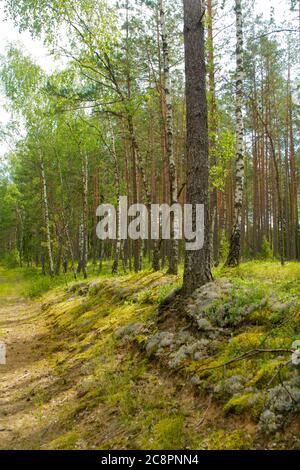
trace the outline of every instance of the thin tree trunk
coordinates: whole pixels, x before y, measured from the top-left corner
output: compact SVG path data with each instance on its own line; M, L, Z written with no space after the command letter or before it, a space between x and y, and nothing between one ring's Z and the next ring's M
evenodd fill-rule
M120 226L120 216L119 205L121 193L121 189L120 184L121 184L120 177L119 165L116 150L115 136L113 126L110 120L110 129L112 141L112 146L111 153L113 158L115 169L115 178L117 197L117 208L116 212L117 220L117 237L115 251L114 260L112 268L112 274L118 274L119 262L121 256L121 252L122 246L120 234L121 227Z
M60 177L61 189L61 202L62 208L61 206L62 214L62 220L64 232L66 237L67 245L70 254L72 270L74 278L76 281L77 275L77 274L75 266L75 260L73 247L69 230L68 223L66 220L65 209L64 186L64 182L61 167L60 160L57 154L56 155L58 164L58 168Z
M166 113L166 118L165 122L166 130L166 148L169 171L170 197L171 206L178 203L177 195L178 191L177 184L177 171L174 157L173 142L173 109L171 91L170 64L169 61L169 46L166 25L164 1L163 0L159 0L161 34L163 58L164 84L164 94ZM177 275L178 271L178 240L175 239L175 225L174 214L171 213L170 221L171 229L171 235L169 259L169 274Z
M85 152L83 160L83 189L84 187L83 194L83 258L83 262L82 269L85 280L88 276L87 268L88 258L88 158Z
M42 152L41 150L39 154L40 158L40 163L42 183L43 193L44 216L45 220L46 227L47 247L49 262L50 275L54 277L54 264L52 251L51 238L50 222L49 215L48 193L47 188L47 183L45 174L44 161Z
M237 39L236 52L236 57L237 67L236 71L237 75L236 80L236 137L237 141L236 158L235 189L235 193L234 210L235 210L233 227L231 235L229 255L225 265L229 266L234 266L238 265L240 261L241 241L241 231L242 215L244 184L244 175L245 171L244 160L244 135L243 114L242 110L243 104L243 80L244 76L243 55L243 18L242 13L241 0L235 0L236 24L236 35Z

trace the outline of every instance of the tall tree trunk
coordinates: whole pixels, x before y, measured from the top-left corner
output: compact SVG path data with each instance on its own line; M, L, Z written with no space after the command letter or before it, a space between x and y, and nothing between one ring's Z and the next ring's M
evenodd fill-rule
M121 226L119 206L121 194L121 186L120 173L118 159L116 150L116 146L114 130L110 120L110 129L112 141L112 145L111 152L113 158L115 170L115 180L117 195L117 208L116 212L117 224L117 237L113 264L112 269L112 274L118 274L119 261L121 256L122 243L120 234Z
M54 277L54 264L52 251L51 238L50 222L49 215L48 192L47 187L47 183L45 174L44 161L42 150L39 154L40 158L40 164L42 184L43 194L44 216L46 227L47 247L49 262L50 275Z
M159 0L161 34L163 58L164 84L164 94L166 113L166 118L165 122L166 130L166 147L169 170L170 198L171 205L177 204L178 200L177 195L178 191L177 184L177 172L173 147L173 109L171 91L170 64L169 61L169 46L166 26L164 0ZM175 225L174 214L171 213L170 223L171 227L171 237L169 259L169 274L177 275L178 271L178 240L175 239Z
M183 286L183 293L188 296L197 288L212 280L210 263L209 227L208 189L209 171L208 142L208 127L207 110L204 30L202 20L205 12L203 2L192 0L184 0L184 31L185 53L186 95L187 119L187 204L203 204L205 208L205 222L204 245L202 249L194 251L186 250Z
M73 246L70 234L68 223L66 219L65 196L64 197L65 192L65 188L60 161L59 157L58 156L56 152L56 154L59 174L60 178L61 190L61 214L63 226L63 228L65 235L67 243L67 247L71 258L71 263L73 275L75 280L76 280L77 276Z
M288 118L289 140L289 150L290 148L289 157L290 163L291 185L290 203L291 209L291 237L292 259L299 259L299 228L298 205L298 176L296 159L295 150L294 131L293 124L293 101L291 87L291 67L289 62L288 71ZM299 6L300 9L300 3Z
M137 157L138 149L137 144L135 136L134 131L132 116L128 114L127 120L128 118L128 127L131 144L132 160L132 200L133 204L137 204L139 199L138 194L138 160L138 155ZM140 240L133 240L133 248L134 268L135 272L141 271L141 255L140 257L141 249L141 244Z
M89 241L88 222L89 218L88 197L88 157L86 153L85 154L84 163L85 177L84 198L84 227L85 231L84 244L85 242L84 249L84 276L86 279L88 275L87 268L89 252Z
M86 152L82 158L82 179L83 195L83 199L82 218L80 232L80 267L82 271L85 280L88 276L87 268L88 256L88 158Z
M245 167L244 166L244 135L243 114L242 110L243 104L243 79L244 75L243 56L243 18L242 13L241 0L235 0L236 24L236 37L237 41L236 46L236 61L237 65L236 74L236 138L237 142L236 157L235 190L235 196L234 207L235 211L233 228L231 233L230 248L228 258L226 262L226 266L234 266L238 265L240 261L241 241L241 231L242 215Z
M213 0L208 0L207 5L208 38L207 44L208 54L208 68L209 88L208 107L209 129L209 154L211 167L216 166L217 164L217 144L218 122L218 117L216 97L215 76L214 44L213 35ZM210 196L210 239L211 261L218 265L219 263L219 244L218 209L218 191L216 187L214 187Z

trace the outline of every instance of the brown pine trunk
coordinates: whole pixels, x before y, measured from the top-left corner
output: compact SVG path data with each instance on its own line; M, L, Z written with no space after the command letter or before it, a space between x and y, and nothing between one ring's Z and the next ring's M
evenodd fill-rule
M208 146L208 133L206 87L204 28L202 21L204 14L204 10L201 3L193 0L184 0L184 31L185 53L186 93L187 118L187 204L205 204L205 230L204 245L202 249L195 251L186 251L183 287L184 294L189 295L197 288L212 280L210 263L209 227L208 192L209 167Z

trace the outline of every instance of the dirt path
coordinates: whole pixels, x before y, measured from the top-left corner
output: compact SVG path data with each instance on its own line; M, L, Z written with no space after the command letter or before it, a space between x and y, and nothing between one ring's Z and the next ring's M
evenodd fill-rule
M7 360L6 365L0 365L0 449L7 449L40 447L38 432L41 425L42 417L39 412L41 401L41 390L44 390L45 385L52 381L51 374L51 367L47 360L45 341L47 335L47 331L41 311L40 303L32 302L14 296L10 290L14 290L11 284L12 280L7 280L1 272L0 281L0 327L0 340L6 344L7 354ZM5 286L11 286L6 296ZM18 295L18 287L16 291Z

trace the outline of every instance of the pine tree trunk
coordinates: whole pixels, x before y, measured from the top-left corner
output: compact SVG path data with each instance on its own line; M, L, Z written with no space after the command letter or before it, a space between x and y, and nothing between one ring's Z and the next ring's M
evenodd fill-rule
M243 20L241 4L241 0L236 0L235 13L236 11L236 33L237 37L236 56L237 65L236 74L237 74L236 81L236 137L237 141L236 158L235 188L234 215L234 221L231 235L229 255L225 265L229 266L236 266L240 263L241 240L242 209L243 205L244 179L244 135L243 114L242 110L243 104L243 79L244 75L243 58Z
M185 53L186 90L187 124L187 204L204 204L205 210L205 228L204 245L202 249L194 251L185 251L185 265L183 287L183 294L188 295L201 286L212 280L210 264L209 225L208 192L209 169L208 146L208 127L206 91L205 49L204 36L204 27L202 21L204 14L204 8L202 2L191 0L184 0L184 31Z
M298 205L298 176L296 159L295 150L294 135L293 120L293 103L291 87L291 68L289 63L288 78L288 112L289 146L290 150L289 157L291 181L291 192L290 196L291 216L291 246L292 252L291 254L293 259L299 259L300 254L299 251L299 228ZM300 9L300 3L299 6Z
M208 38L207 44L208 54L208 67L209 89L208 109L209 125L209 149L210 165L213 166L217 165L217 144L218 122L218 114L216 98L215 75L214 43L213 36L213 7L212 0L208 0L207 5ZM210 228L211 232L210 237L211 263L219 264L219 243L218 210L218 192L217 188L213 188L210 199Z

